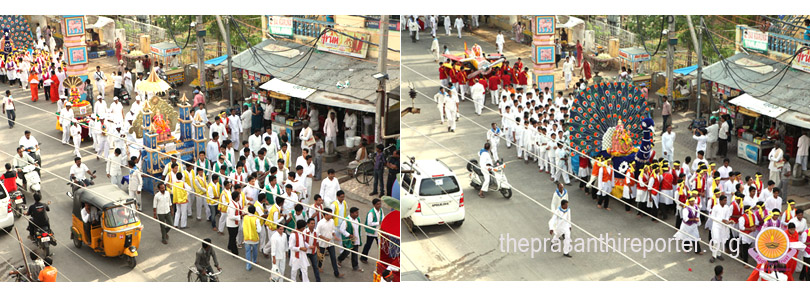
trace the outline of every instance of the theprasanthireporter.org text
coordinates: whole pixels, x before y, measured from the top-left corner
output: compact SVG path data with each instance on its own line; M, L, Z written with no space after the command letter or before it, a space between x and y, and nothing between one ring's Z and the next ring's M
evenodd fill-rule
M694 252L695 243L690 240L687 244L682 240L678 240L674 238L650 238L622 237L620 233L615 236L608 234L600 234L596 238L588 237L578 237L571 239L571 253L607 253L611 252L634 253L641 253L645 259L648 253L681 252ZM506 233L499 236L499 250L503 253L529 253L533 259L537 253L563 253L563 241L559 239L554 239L550 236L544 237L517 237ZM723 254L737 257L740 250L740 240L736 238L731 238L727 248L728 252ZM710 248L702 244L701 252L711 252Z

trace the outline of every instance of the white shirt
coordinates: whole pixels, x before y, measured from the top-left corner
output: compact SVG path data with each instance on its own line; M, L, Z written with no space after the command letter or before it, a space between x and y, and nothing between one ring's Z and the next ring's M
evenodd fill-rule
M171 194L167 191L162 193L158 191L154 194L153 207L157 214L166 214L170 213L170 208L172 204L171 199Z
M352 226L353 234L354 238L352 242L355 246L360 244L360 234L359 219L349 217L350 222L345 222L341 222L340 227L340 232L344 238L348 238L350 235L347 230L348 223Z
M722 124L720 127L718 135L719 138L725 140L728 138L728 134L729 128L728 122L722 122Z
M707 143L707 137L708 136L704 135L699 136L693 135L693 139L697 141L696 151L700 151L701 150L706 151Z
M315 231L317 234L318 238L324 241L328 242L332 241L335 230L334 219L327 220L324 218L317 222ZM328 247L332 245L326 244L320 244L324 247Z
M720 175L720 178L728 178L730 173L731 172L733 171L732 167L728 166L729 167L723 166L722 166L717 169L717 170Z
M706 127L707 133L707 141L710 142L717 142L718 138L719 129L719 125L715 124Z
M5 107L5 110L13 110L14 108L13 97L11 96L7 96L5 97L4 98L3 103Z
M31 134L30 139L26 139L26 137L22 136L19 141L19 145L24 147L27 148L32 148L36 149L39 145L37 139L32 135Z
M118 89L122 88L123 81L123 77L118 75L113 75L114 87L114 88L118 88Z
M783 152L781 148L776 148L769 152L768 158L770 162L768 167L770 171L780 171L778 170L782 169L775 164L783 159Z
M357 118L355 114L347 114L344 118L344 125L345 127L350 129L350 132L354 132L356 130L357 124Z
M479 82L476 82L472 87L470 91L472 98L477 99L484 99L485 94L486 90L483 85Z
M769 213L773 211L773 209L780 209L781 212L782 201L782 197L775 197L771 194L770 196L764 199L765 208L768 213L769 211ZM763 193L765 192L763 189Z
M462 19L459 17L458 16L455 20L454 27L458 29L462 29L464 27L464 23Z
M218 133L221 140L227 139L228 135L226 131L225 126L223 123L215 123L210 126L209 131L209 138L213 140L213 133L216 132Z
M284 260L286 257L286 252L288 251L287 234L285 233L280 233L276 230L270 238L271 248L271 256L277 260Z
M337 120L332 120L331 118L327 118L324 123L324 125L323 130L328 140L331 137L336 137L337 135L338 130L337 125Z
M340 186L339 181L335 178L331 180L327 177L322 181L321 186L320 193L324 199L324 203L325 207L331 207L332 203L336 200L336 191L340 190Z
M676 135L674 132L670 133L665 132L662 136L662 151L667 153L668 154L674 154L674 141L676 137Z
M109 113L111 114L110 118L114 120L122 120L123 116L123 106L121 102L112 101L114 102L110 103L109 109Z
M228 121L228 126L231 130L232 135L233 134L237 134L237 135L242 132L243 128L242 126L241 117L237 115L231 115L228 117L229 123Z
M83 163L81 163L79 167L75 163L71 165L69 176L70 175L75 176L76 180L82 180L86 179L87 172L89 171L88 167Z
M798 139L797 146L798 150L797 151L797 156L807 156L809 151L810 151L810 139L807 135L803 135Z
M111 152L108 158L106 165L106 173L112 176L119 176L122 174L121 170L121 166L125 165L125 155L120 155L116 156L114 152Z
M495 43L499 45L501 45L505 42L504 39L503 35L500 33L496 36L496 40Z

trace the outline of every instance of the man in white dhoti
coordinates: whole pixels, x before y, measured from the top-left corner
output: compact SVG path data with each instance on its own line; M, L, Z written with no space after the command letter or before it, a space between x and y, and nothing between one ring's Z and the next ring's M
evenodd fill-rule
M435 29L434 27L433 39L430 50L431 52L435 57L434 61L438 63L441 57L441 50L440 48L438 39L435 34Z
M484 144L484 148L480 151L479 156L479 166L483 179L478 195L482 198L485 198L484 192L488 192L488 188L490 183L490 171L494 165L491 153L490 152L491 145L488 142Z
M572 75L574 67L574 63L570 61L570 56L563 65L563 71L565 82L565 88L568 89L572 80Z
M437 36L438 19L437 18L435 15L430 15L429 22L431 29L431 33L434 38Z
M82 130L78 123L77 124L74 120L70 126L69 131L71 136L73 140L74 148L74 152L75 156L81 158L81 154L79 150L82 139L81 134L82 134Z
M470 92L472 98L474 103L475 109L476 114L480 116L482 112L482 109L484 105L486 89L479 81L475 81L475 84L471 87Z
M241 133L243 129L242 125L241 118L237 113L235 109L231 109L231 114L228 118L228 126L230 129L231 133L230 135L235 149L237 150L240 145L240 139Z
M710 217L714 220L711 229L711 236L710 247L712 251L712 257L709 262L713 263L717 260L725 260L721 255L724 251L726 241L729 239L730 233L729 229L726 224L733 224L729 219L730 219L732 212L732 207L727 204L727 199L725 195L721 195L718 204L712 207Z
M572 243L571 234L571 213L568 207L568 200L562 200L559 207L555 208L553 212L553 216L549 222L550 233L553 237L552 242L559 244L561 239L563 241L562 250L565 257L571 258L570 252L572 248L571 241Z

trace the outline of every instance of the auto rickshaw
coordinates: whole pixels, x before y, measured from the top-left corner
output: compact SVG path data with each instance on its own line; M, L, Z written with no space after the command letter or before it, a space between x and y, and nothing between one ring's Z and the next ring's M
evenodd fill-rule
M78 249L84 244L107 257L125 257L129 267L134 268L136 265L137 249L140 245L142 226L135 209L135 200L116 186L110 183L106 183L77 189L72 195L73 201L71 235L74 244ZM87 225L83 222L82 213L86 203L90 206L90 220Z

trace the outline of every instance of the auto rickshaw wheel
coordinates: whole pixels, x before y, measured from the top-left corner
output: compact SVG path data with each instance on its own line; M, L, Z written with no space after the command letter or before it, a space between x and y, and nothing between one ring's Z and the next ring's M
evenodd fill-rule
M135 257L127 256L127 263L128 267L133 268L137 265L137 262Z
M72 240L75 247L80 249L82 246L82 241L73 233L71 233L71 240Z

